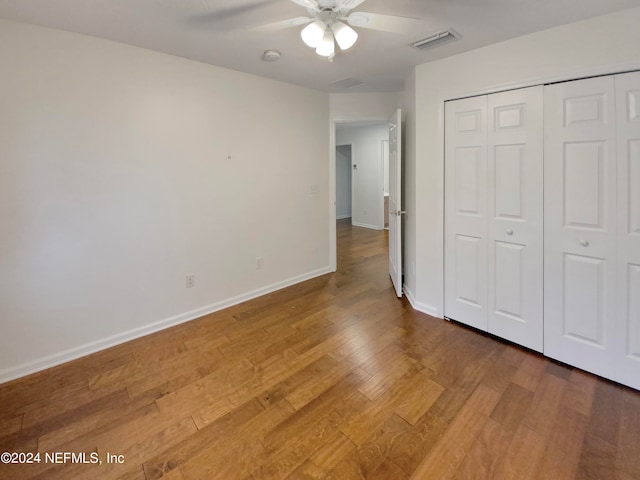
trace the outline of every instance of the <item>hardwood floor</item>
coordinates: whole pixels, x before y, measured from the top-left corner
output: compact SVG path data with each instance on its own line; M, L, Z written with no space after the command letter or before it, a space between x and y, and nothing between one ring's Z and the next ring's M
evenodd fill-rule
M169 480L216 479L439 479L608 479L627 480L640 479L640 394L475 331L413 311L405 300L395 298L387 272L387 233L355 228L339 222L339 271L109 350L0 386L0 452L42 452L41 463L25 465L0 465L0 479L162 479ZM96 454L102 465L46 462L45 452L64 452ZM123 463L107 463L107 453L122 456Z

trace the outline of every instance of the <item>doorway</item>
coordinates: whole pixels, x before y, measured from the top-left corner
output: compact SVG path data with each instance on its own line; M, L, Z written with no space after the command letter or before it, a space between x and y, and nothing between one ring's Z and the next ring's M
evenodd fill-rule
M333 271L337 271L337 223L349 222L349 226L363 227L384 233L388 217L384 208L385 178L388 174L385 159L385 154L389 138L389 120L383 116L366 118L332 118L331 125L329 176L330 180L330 212L329 225L330 247L330 266ZM348 214L341 207L338 211L338 196L345 192L339 193L338 182L348 182L347 175L339 175L338 169L343 168L342 172L346 174L346 161L337 159L343 153L338 150L341 145L350 147L351 163L349 172L351 183L351 216L348 220L337 218ZM372 141L366 141L366 137L370 137L365 132L376 128L385 131Z
M350 212L353 225L381 231L385 227L384 204L384 140L388 143L389 135L388 122L355 122L336 125L336 168L344 168L344 164L339 165L339 156L347 153L337 148L346 147L350 148L350 172L352 200ZM340 192L340 186L336 183L336 205L337 219L339 219L338 205ZM336 181L347 181L339 177L336 169Z

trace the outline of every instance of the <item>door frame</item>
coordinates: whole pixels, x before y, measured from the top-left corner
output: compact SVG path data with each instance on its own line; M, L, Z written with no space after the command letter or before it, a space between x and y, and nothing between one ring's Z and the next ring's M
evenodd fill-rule
M382 226L383 230L389 230L389 227L384 225L388 225L388 214L385 218L385 194L384 183L385 169L388 178L389 176L389 147L388 149L389 140L382 140L380 148L381 148L381 163L382 181L381 185L382 189L382 201L383 221ZM385 141L387 145L386 149L387 155L386 169L385 166Z

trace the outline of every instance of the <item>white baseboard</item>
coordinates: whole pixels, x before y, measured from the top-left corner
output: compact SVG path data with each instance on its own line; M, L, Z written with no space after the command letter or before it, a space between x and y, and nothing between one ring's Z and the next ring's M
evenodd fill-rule
M433 317L442 319L444 318L436 307L419 302L415 298L415 296L411 290L403 284L403 290L412 307L419 312L424 313Z
M354 222L352 220L352 225L355 226L360 227L377 230L381 230L383 229L379 226L375 225L365 224Z
M291 278L227 299L218 302L143 326L102 339L18 365L0 370L0 384L68 362L105 349L157 332L201 317L226 308L307 280L332 272L329 266L324 268Z
M347 218L351 218L351 214L347 214L343 215L338 215L336 216L336 220L346 219Z

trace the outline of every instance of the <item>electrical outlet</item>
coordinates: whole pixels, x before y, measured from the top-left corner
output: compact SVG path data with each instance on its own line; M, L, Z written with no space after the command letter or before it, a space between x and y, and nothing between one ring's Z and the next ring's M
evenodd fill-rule
M186 288L191 288L195 286L195 275L190 275L186 276Z
M263 258L261 257L256 257L256 270L259 270L263 268Z

